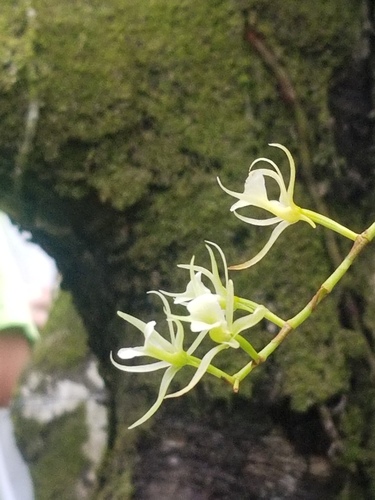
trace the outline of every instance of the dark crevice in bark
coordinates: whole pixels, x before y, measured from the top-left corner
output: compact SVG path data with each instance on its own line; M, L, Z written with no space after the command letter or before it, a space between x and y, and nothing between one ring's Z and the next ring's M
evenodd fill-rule
M338 184L341 192L336 192L336 196L341 196L343 200L354 202L374 188L375 182L375 145L374 141L375 107L374 99L375 51L374 11L373 1L364 2L364 13L362 37L358 44L352 58L342 67L337 69L333 77L333 82L329 91L329 106L334 118L334 128L335 140L338 153L346 159L346 165Z

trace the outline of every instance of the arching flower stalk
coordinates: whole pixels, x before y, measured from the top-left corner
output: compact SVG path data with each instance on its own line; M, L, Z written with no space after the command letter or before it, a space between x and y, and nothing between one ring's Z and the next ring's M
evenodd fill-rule
M294 160L288 149L282 145L273 142L270 146L279 148L285 153L289 161L290 173L288 187L286 184L279 168L274 161L267 158L258 158L251 164L243 193L235 192L225 188L218 177L218 183L225 192L238 199L232 206L230 210L241 220L252 225L261 226L276 225L268 241L259 253L251 259L242 264L231 266L230 269L237 270L248 268L261 260L268 252L282 232L289 226L299 221L308 222L314 229L317 223L335 231L354 241L358 235L352 231L324 216L310 210L304 209L294 203L294 193L296 172ZM272 217L264 219L252 218L239 214L237 210L249 206L256 207L270 213ZM266 186L266 178L273 179L278 185L280 192L278 200L269 198ZM260 162L268 163L273 168L252 168Z

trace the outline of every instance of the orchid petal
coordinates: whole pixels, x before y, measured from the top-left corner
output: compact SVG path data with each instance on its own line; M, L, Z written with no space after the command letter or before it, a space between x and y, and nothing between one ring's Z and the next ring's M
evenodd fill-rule
M175 320L171 320L176 326L175 340L174 345L177 352L179 351L183 351L184 331L183 327L181 323L181 322Z
M243 196L243 193L240 193L230 190L223 185L219 177L217 177L217 181L219 185L223 190L224 191L228 194L236 198Z
M193 354L198 347L204 339L208 332L208 329L204 330L202 330L193 342L186 352L190 355Z
M234 288L233 281L229 280L227 284L227 293L226 310L226 314L225 314L227 322L227 326L230 331L232 330L232 326L234 309Z
M247 329L252 327L261 321L265 317L266 309L264 306L258 306L253 313L240 318L234 321L232 331L234 336Z
M280 222L283 220L279 217L273 217L266 219L256 219L247 217L237 213L238 212L234 212L234 215L241 220L250 224L258 226L267 226L275 224Z
M167 317L168 318L171 314L171 310L168 302L164 296L158 291L150 291L147 293L153 293L160 297L163 303L164 307L164 311ZM172 322L168 322L168 326L172 345L175 343L176 338Z
M265 162L269 164L276 170L276 174L281 178L282 178L282 175L280 170L276 163L270 159L265 157L260 157L253 161L251 165L250 166L249 171L250 173L254 165L260 162Z
M128 366L119 364L114 361L112 361L114 365L115 366L122 371L124 371L130 373L146 373L156 371L167 368L171 366L170 363L162 361L142 365L132 366Z
M226 259L224 254L221 248L216 244L210 241L206 241L206 247L209 253L210 257L212 273L216 279L213 283L215 287L215 292L222 296L225 291L225 285L224 287L221 281L218 268L216 260L213 252L210 245L216 248L220 255L222 260L225 277L225 284L227 284L229 278Z
M123 312L119 311L117 311L118 316L119 316L123 319L137 328L141 331L143 332L146 326L146 323L133 316Z
M184 269L190 270L191 269L196 272L202 274L208 278L213 284L215 279L215 278L212 272L201 266L195 265L191 267L190 264L179 264L177 267ZM210 292L209 289L207 293Z
M180 368L173 367L169 367L166 371L163 376L160 387L158 396L156 401L146 413L138 420L129 427L130 430L142 424L146 421L153 415L154 415L161 405L171 382L173 378L176 374Z
M148 348L152 346L157 348L168 352L171 353L175 351L173 344L160 335L154 328L147 338L145 342L145 346L146 352ZM149 323L153 323L155 322L151 322Z
M225 271L226 283L228 280L228 275L227 268L227 264L225 255L223 251L219 245L213 242L206 240L206 242L207 244L215 247L218 251L221 257L223 265Z
M253 176L253 173L250 173L245 183L245 191L242 193L238 193L230 190L224 187L219 178L217 178L218 182L220 186L225 192L238 199L239 201L233 204L230 210L233 211L248 206L253 206L267 210L266 206L265 206L268 201L266 191L263 196L253 195L250 192L250 195L247 194L246 189L250 190L249 185L250 187L249 179L250 175Z
M221 351L228 348L228 345L224 344L221 344L209 350L206 354L202 359L200 364L198 368L190 382L186 387L174 393L167 395L166 398L178 397L190 391L201 379L211 363L212 359Z
M207 329L211 329L221 325L221 324L225 323L225 319L224 312L219 303L219 295L205 294L195 299L188 304L187 308L190 314L187 318L191 321L191 331L196 332Z
M202 273L200 272L194 275L194 266L191 264L185 266L191 273L191 279L188 284L185 292L179 293L174 293L162 291L163 294L174 298L174 302L177 306L179 304L184 305L191 300L202 294L206 293L210 293L210 290L202 283L201 278ZM181 265L177 266L181 268Z
M290 169L290 175L289 184L287 190L288 193L291 199L293 198L294 192L295 181L296 173L295 163L293 158L289 150L284 146L280 144L276 143L270 143L269 145L273 147L276 147L282 150L286 155L289 161Z
M268 199L265 181L264 176L261 170L251 171L252 166L251 165L248 176L245 182L244 190L244 194L249 198L260 199Z
M154 328L156 324L156 321L151 321L146 324L144 329L145 343L152 339L150 338L152 337L155 330Z
M270 177L278 184L280 191L280 196L286 206L289 206L291 201L288 195L282 176L269 169L259 169L250 172L245 182L244 193L236 193L232 191L229 193L240 200L232 205L230 210L233 211L237 210L246 206L252 206L269 211L269 201L266 190L264 177ZM268 160L263 158L254 161L263 160ZM272 164L271 160L268 161ZM230 190L226 190L227 193Z
M231 266L230 265L229 269L234 270L240 270L245 269L255 264L261 260L268 252L282 232L291 224L287 221L283 221L274 229L268 241L261 251L257 255L251 259L242 264Z
M135 357L144 356L145 354L145 350L144 346L141 346L137 347L121 348L116 355L121 359L132 359Z
M169 367L170 363L162 361L157 362L143 365L137 365L133 366L123 365L119 363L114 360L112 352L111 351L110 356L111 361L114 365L115 366L122 371L129 372L148 372L155 371L160 369Z
M278 185L280 189L280 198L282 198L285 205L289 205L291 200L288 195L288 193L282 176L277 174L277 173L269 169L257 169L249 174L248 181L251 174L255 175L256 173L272 178ZM270 159L269 161L271 164L276 166ZM261 205L260 208L262 208Z
M192 332L196 333L200 332L204 330L208 330L219 327L222 323L221 321L218 321L214 323L208 323L196 320L192 320L191 323L190 327Z

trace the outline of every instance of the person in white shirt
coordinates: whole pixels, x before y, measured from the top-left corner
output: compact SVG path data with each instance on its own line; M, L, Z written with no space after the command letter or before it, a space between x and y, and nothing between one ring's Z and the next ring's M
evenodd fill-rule
M27 466L22 457L15 442L10 412L11 399L21 374L30 359L33 345L39 338L38 328L44 327L52 300L52 275L56 279L56 270L53 263L46 260L42 265L41 254L37 258L38 248L34 245L25 243L10 222L6 215L0 212L0 500L30 500L34 498L32 481ZM40 265L48 270L50 282L48 286L44 286L33 280L32 275L36 267L41 273ZM27 277L25 271L29 271Z

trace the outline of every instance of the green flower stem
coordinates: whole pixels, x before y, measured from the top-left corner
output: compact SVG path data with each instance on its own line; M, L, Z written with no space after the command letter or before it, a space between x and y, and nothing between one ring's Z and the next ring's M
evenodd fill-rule
M262 350L258 352L258 361L252 360L239 371L233 375L234 380L233 391L238 392L240 382L257 366L265 361L285 339L290 333L304 322L309 317L326 295L328 295L345 274L363 249L370 242L375 238L375 222L365 231L356 237L355 241L348 255L337 268L322 285L307 305L296 315L285 322L278 333Z
M234 297L234 304L235 308L237 308L248 311L249 312L254 312L254 311L259 305L259 304L250 300L235 296Z
M244 298L239 297L235 297L235 306L239 309L244 310L249 312L253 312L260 305ZM285 320L284 320L266 308L265 309L265 318L280 327L281 327L285 324Z
M162 361L165 361L176 367L182 367L188 365L198 368L200 365L202 360L183 351L176 353L169 353L158 348L150 347L149 350L149 354L158 359ZM210 364L206 371L211 374L218 378L227 380L229 383L233 384L233 377L225 372L214 366Z
M306 216L310 218L314 222L334 231L351 240L355 241L358 236L358 234L342 225L327 217L323 215L313 211L306 209L301 208L301 213Z
M235 335L235 340L239 343L241 348L256 362L260 362L260 358L258 353L254 348L245 338L240 335Z
M375 221L363 234L362 232L363 237L367 239L370 243L375 237Z
M211 364L210 364L207 369L206 371L216 377L220 379L226 380L228 382L232 385L234 384L234 377L228 374L227 373ZM187 364L196 368L198 368L201 363L201 359L191 355L187 355L187 357L186 364Z
M294 329L307 319L324 297L331 292L334 287L342 278L351 266L358 255L363 249L375 236L375 223L366 230L366 231L359 235L357 237L349 253L339 266L321 286L320 288L305 308L301 310L298 314L288 321L289 325Z
M267 309L266 312L265 317L266 319L280 327L281 327L285 324L285 320L284 320L278 316Z

